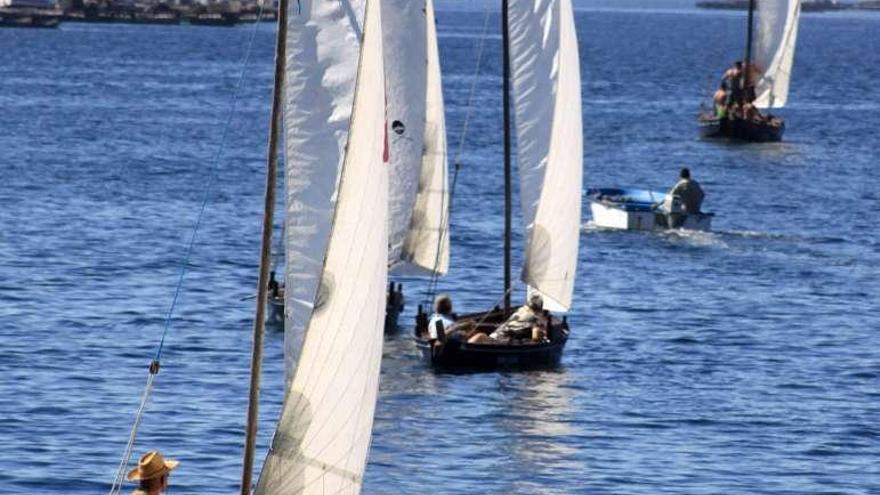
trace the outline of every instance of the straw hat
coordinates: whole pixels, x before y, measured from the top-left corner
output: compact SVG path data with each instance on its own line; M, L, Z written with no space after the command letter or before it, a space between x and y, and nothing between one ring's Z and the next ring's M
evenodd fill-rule
M173 460L167 460L157 451L149 451L139 458L137 467L129 472L127 476L128 480L133 481L145 480L155 478L167 473L174 469L178 466L179 461Z

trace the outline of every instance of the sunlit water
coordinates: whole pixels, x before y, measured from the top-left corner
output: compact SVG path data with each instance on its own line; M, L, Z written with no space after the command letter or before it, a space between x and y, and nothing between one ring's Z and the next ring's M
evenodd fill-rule
M741 14L696 11L652 12L602 10L577 12L584 85L585 185L667 188L682 165L688 165L709 194L704 208L715 212L714 233L612 233L591 227L586 204L570 342L558 371L461 375L433 374L419 363L406 331L386 341L382 386L364 492L375 494L574 494L859 494L880 493L880 268L876 213L880 208L878 158L880 119L880 15L805 15L795 69L785 143L761 145L723 144L697 141L693 118L725 65L740 56L743 36ZM65 24L56 30L0 30L0 445L0 493L105 493L123 449L151 358L156 350L186 244L209 180L252 27L219 28ZM151 404L136 449L159 448L183 462L172 478L173 493L236 493L238 484L247 392L251 320L256 271L274 27L261 25L170 332ZM499 49L496 17L493 21L455 197L452 268L441 284L462 311L486 308L501 296ZM482 14L449 12L438 12L450 144L457 145L482 25ZM281 335L267 336L259 458L265 451L281 401ZM409 324L425 284L410 280L404 324Z

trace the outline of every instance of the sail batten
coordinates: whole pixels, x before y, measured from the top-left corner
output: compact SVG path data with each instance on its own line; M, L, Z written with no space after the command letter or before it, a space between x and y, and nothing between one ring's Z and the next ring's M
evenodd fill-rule
M571 0L509 0L513 91L514 95L520 183L520 197L526 233L526 253L522 278L529 288L542 294L547 308L560 311L568 310L571 304L577 262L580 226L582 177L582 128L579 59Z
M300 230L287 230L286 248L289 265L306 240L324 235L324 250L306 264L299 264L292 274L301 276L301 267L314 268L314 260L319 259L311 301L300 292L286 300L299 303L288 309L287 325L303 325L295 370L287 384L284 405L255 493L266 494L360 493L371 435L381 361L388 251L388 171L383 159L385 143L385 94L381 26L381 4L376 0L330 2L302 0L289 14L307 16L305 20L290 20L290 29L300 29L300 39L320 40L345 32L354 36L356 57L352 60L347 46L322 46L326 52L316 60L315 75L296 71L308 69L302 64L289 68L287 78L313 77L315 96L333 93L351 82L350 108L346 110L343 104L329 107L333 119L348 114L348 126L341 132L331 124L324 129L303 130L291 126L299 121L287 118L287 138L299 146L287 145L288 193L287 225L294 223ZM288 100L288 114L296 115L314 108L315 101ZM342 158L342 165L328 159L320 168L311 162L319 156ZM316 192L307 186L320 174L324 188ZM316 144L303 137L317 134L321 138ZM313 196L321 193L321 202L309 203ZM302 140L308 141L308 153L302 153ZM313 218L326 219L326 224L317 225ZM305 166L305 175L296 174ZM301 215L313 222L300 221Z
M796 45L800 12L800 0L758 0L755 12L756 24L752 79L755 85L755 105L759 108L777 108L784 107L787 101Z

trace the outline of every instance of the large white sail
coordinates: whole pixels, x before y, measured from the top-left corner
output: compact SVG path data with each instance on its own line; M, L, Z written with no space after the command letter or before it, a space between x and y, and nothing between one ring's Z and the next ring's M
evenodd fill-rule
M287 25L284 128L286 148L285 159L286 195L285 240L286 249L285 304L285 353L287 378L291 378L316 296L329 235L339 170L345 158L345 147L348 140L352 105L361 48L362 27L365 0L332 2L311 0L290 1Z
M437 42L432 0L383 0L383 30L388 96L388 130L391 162L390 173L390 211L389 264L395 272L415 274L429 272L446 273L448 265L448 239L444 229L447 218L446 159L445 126Z
M509 6L510 43L520 182L520 195L527 240L523 279L533 290L543 294L547 309L567 310L571 304L577 263L581 212L582 166L582 132L579 58L571 0L511 0Z
M321 286L310 314L296 370L288 387L281 416L255 492L268 495L297 494L359 493L369 446L378 385L382 346L387 270L388 172L383 157L385 150L385 96L381 28L381 6L377 0L319 2L311 3L301 0L304 13L310 8L312 19L307 28L320 32L324 22L363 26L362 47L359 38L347 41L360 47L359 65L354 61L357 72L348 142L341 174L325 259L321 273ZM326 84L335 81L335 70L327 65L318 78ZM293 2L291 16L296 15L297 2ZM288 232L289 245L296 233ZM336 147L336 141L327 141L327 146ZM335 162L324 165L335 171ZM315 18L320 6L324 15Z
M753 63L757 76L755 82L756 106L760 108L777 108L786 106L797 38L800 10L800 0L756 0Z

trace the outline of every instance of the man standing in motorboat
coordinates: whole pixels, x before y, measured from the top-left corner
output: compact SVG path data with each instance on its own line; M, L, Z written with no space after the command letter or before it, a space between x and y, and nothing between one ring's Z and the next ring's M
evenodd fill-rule
M701 212L701 207L705 194L698 182L692 179L690 173L689 169L685 167L681 169L678 182L674 186L667 195L667 200L664 205L664 209L669 213L697 214ZM679 199L681 211L675 211L675 198Z

